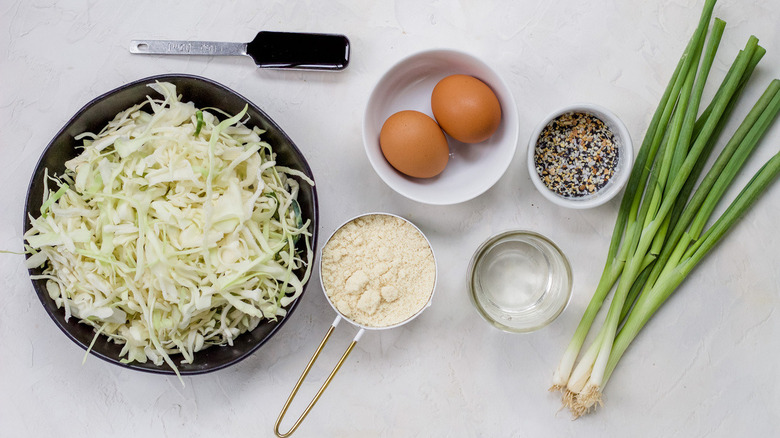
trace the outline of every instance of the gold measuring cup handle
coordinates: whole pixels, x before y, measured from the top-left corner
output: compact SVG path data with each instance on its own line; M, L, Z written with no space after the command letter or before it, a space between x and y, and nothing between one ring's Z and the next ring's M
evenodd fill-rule
M358 332L327 378L306 408L290 429L289 431L283 433L279 431L281 422L302 384L339 322L343 319L339 314L334 321L303 371L283 407L277 419L274 427L274 431L277 437L282 438L289 437L297 429L313 407L315 405L361 337L364 331L362 327Z

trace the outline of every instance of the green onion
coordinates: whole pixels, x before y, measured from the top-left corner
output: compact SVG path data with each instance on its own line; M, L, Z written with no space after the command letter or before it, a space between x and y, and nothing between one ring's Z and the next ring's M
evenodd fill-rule
M765 53L755 37L750 37L745 47L737 56L711 102L697 119L703 94L725 27L724 20L715 18L708 36L708 30L715 0L706 0L698 26L681 58L655 112L640 149L620 206L604 270L595 292L554 375L552 389L563 391L563 402L577 418L601 402L601 394L612 372L628 346L646 323L689 273L730 229L780 172L780 154L772 158L758 173L720 218L704 233L704 228L721 198L780 110L780 81L773 81L729 141L691 197L706 162L757 64ZM595 318L613 287L615 291L605 320L592 342L577 361Z
M691 271L731 228L775 179L780 171L780 153L776 153L759 171L751 180L723 214L701 239L701 243L692 254L680 261L678 265L660 277L652 289L641 295L634 310L616 339L610 355L605 381L609 377L628 346L647 322Z
M632 210L633 201L635 197L641 198L642 192L636 192L645 185L650 169L646 164L652 162L659 146L663 130L669 119L682 83L681 78L685 76L689 65L685 62L689 58L688 53L694 42L693 38L682 56L655 112L634 163L620 206L609 249L605 267L593 297L580 322L561 362L554 375L552 390L561 390L565 388L578 354L585 340L587 334L603 302L622 271L625 258L623 251L618 255L618 249L628 250L627 246L620 247L621 240L628 227L629 216Z

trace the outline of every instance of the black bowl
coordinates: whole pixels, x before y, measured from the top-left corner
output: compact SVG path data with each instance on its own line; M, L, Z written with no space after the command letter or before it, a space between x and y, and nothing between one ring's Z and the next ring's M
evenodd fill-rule
M24 220L24 231L31 227L27 215L39 216L43 194L43 181L44 169L48 169L49 174L61 175L65 170L64 163L79 154L74 136L87 131L98 132L118 113L144 100L147 95L159 97L148 85L156 81L173 83L184 101L192 101L198 108L215 107L232 114L238 113L248 104L249 126L257 126L267 131L262 137L272 146L277 155L277 163L300 171L313 179L310 167L298 148L279 126L258 107L234 91L216 82L197 76L177 74L168 74L150 77L129 83L96 98L79 110L64 126L45 149L32 176L27 195ZM263 322L251 332L244 333L236 338L233 346L213 346L196 353L192 364L181 363L181 355L171 356L181 375L201 374L221 369L236 363L250 355L272 337L290 317L303 295L286 307L287 315L276 322ZM59 309L47 293L44 280L32 280L34 288L47 313L62 331L77 344L86 350L95 336L93 327L78 322L74 316L65 322L64 309ZM173 374L173 370L166 365L158 366L151 363L121 363L119 354L122 346L109 341L107 337L99 336L89 353L123 367L141 371L164 374ZM311 218L312 248L316 248L318 221L318 207L316 189L305 183L301 185L298 199L304 218ZM41 269L31 269L29 273L36 275L41 273Z

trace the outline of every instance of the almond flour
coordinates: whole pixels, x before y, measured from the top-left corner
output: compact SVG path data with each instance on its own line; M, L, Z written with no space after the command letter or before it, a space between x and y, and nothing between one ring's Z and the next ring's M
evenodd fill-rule
M435 260L429 244L422 234L413 225L402 219L391 215L374 214L359 217L340 228L331 238L322 251L321 275L326 294L339 312L347 318L361 325L377 327L391 326L403 322L418 313L428 302L433 291L436 273Z

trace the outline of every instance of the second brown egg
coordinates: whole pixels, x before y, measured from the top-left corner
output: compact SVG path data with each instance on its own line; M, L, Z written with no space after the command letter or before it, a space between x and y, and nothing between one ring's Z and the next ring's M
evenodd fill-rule
M491 137L499 127L501 120L501 108L498 98L489 86L480 80L472 76L460 74L454 74L446 77L437 83L432 93L431 100L432 111L437 122L446 133L456 140L466 143L476 143L484 141Z

